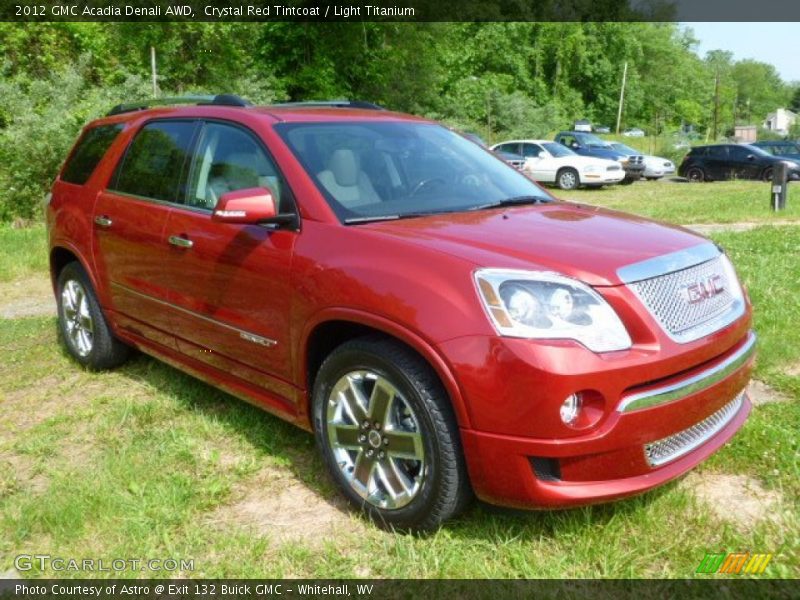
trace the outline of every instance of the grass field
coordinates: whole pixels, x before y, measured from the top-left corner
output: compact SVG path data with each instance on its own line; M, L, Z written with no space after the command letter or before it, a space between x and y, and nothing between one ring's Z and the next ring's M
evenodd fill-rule
M264 577L691 577L706 552L748 551L774 553L765 577L799 577L800 555L798 437L800 418L800 245L800 223L796 226L763 226L751 231L713 235L732 257L753 298L761 351L756 376L784 395L785 401L757 406L741 434L691 476L643 496L614 504L568 511L526 513L499 510L479 504L431 536L389 534L344 511L317 458L311 436L150 358L139 356L116 372L97 374L81 371L63 352L57 342L54 318L48 316L0 320L0 573L11 569L19 553L81 558L194 559L194 570L148 573L147 576ZM564 195L572 198L684 223L749 221L770 223L765 185L741 183L702 185L651 183ZM45 270L43 228L24 230L0 229L0 287L39 276ZM753 486L725 504L726 496L707 494L732 479ZM789 210L776 219L798 219L800 196L793 190ZM34 569L26 577L54 575ZM129 570L116 575L143 576L141 571Z

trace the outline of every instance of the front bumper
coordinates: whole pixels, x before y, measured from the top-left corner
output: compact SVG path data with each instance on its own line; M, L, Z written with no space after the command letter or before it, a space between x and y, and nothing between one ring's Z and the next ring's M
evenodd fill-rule
M582 184L589 185L614 184L621 181L626 177L624 170L620 169L612 171L588 172L581 173Z
M751 406L744 391L753 367L755 338L744 323L711 337L726 351L676 375L658 376L670 359L646 365L633 365L629 350L614 358L598 358L609 362L604 371L566 358L569 349L554 343L546 354L554 355L551 364L543 364L541 352L525 352L525 340L502 339L511 346L504 351L495 347L476 375L459 377L471 412L472 428L462 430L462 439L473 488L481 499L496 504L525 508L559 508L601 502L641 493L675 478L697 465L728 441L747 419ZM587 389L604 399L603 416L593 425L577 432L560 422L557 409L568 394ZM460 373L457 345L470 354L476 350L475 341L465 338L444 344ZM685 439L692 443L663 459L664 452ZM653 460L654 448L662 454L660 460ZM495 382L491 392L484 382Z

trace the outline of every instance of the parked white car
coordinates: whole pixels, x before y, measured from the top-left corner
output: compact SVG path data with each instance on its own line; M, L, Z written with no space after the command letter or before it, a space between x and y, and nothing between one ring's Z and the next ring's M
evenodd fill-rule
M642 176L649 180L657 180L667 175L674 174L676 170L674 163L666 158L650 155L643 155L643 161L645 166L645 170ZM619 142L611 142L610 146L614 149L629 155L638 154L638 151L626 145Z
M668 159L661 157L649 155L644 156L645 171L643 176L649 180L656 180L668 175L674 174L676 170L674 163Z
M556 142L547 140L511 140L494 145L491 149L496 152L506 152L521 155L526 159L522 170L538 182L555 184L560 188L566 190L574 189L580 186L598 187L618 183L625 178L625 172L620 163L616 161L578 155L568 148Z

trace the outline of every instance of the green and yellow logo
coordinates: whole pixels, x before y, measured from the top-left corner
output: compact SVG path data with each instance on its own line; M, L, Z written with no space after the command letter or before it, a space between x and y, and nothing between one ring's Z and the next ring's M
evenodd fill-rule
M707 553L697 568L696 573L705 574L763 574L772 558L772 554L741 552L726 553Z

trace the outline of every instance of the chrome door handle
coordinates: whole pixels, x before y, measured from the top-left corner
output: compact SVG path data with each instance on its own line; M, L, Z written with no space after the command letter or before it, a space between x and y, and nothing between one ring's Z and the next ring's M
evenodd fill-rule
M111 226L113 222L110 218L104 215L99 215L94 218L94 222L99 226L106 228Z
M193 245L193 241L185 237L176 235L171 235L168 239L169 243L175 246L183 248L191 248Z

